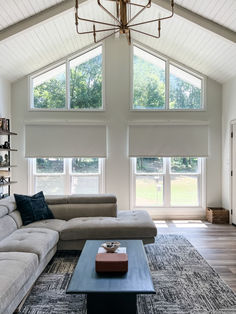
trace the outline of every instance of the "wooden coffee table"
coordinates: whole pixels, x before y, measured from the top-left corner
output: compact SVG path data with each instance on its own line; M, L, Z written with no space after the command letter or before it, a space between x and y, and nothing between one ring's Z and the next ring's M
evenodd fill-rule
M137 314L137 307L136 298L137 294L154 294L156 293L154 288L147 260L142 241L140 240L118 240L121 244L121 246L127 248L128 258L128 272L124 274L111 274L113 273L101 274L95 272L95 257L99 247L105 240L87 240L82 252L67 289L67 293L74 294L87 294L87 313L90 314L119 314Z

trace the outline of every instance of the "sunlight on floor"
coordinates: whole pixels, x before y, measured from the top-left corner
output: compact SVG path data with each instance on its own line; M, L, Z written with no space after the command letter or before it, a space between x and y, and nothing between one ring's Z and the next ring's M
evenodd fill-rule
M199 224L176 224L175 226L178 228L208 228L206 227L208 226L203 223Z
M204 222L200 220L154 220L154 222L157 228L168 228L172 226L178 228L208 228L207 224Z
M182 223L180 224L185 224L194 223L192 224L198 223L202 223L202 221L200 220L171 220L169 221L177 224Z
M173 224L174 222L175 227L180 228L207 228L207 225L203 222L200 220L172 220Z
M157 228L168 228L168 225L166 224L155 224Z
M154 222L157 228L168 228L168 225L165 220L154 220Z

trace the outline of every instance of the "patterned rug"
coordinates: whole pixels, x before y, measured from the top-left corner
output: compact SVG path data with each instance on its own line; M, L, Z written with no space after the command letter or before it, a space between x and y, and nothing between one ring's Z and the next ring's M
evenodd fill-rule
M183 236L177 235L158 235L155 244L146 245L145 248L151 271L155 288L157 294L152 296L142 295L138 297L138 314L226 314L224 313L236 314L236 296L213 269L198 252ZM53 258L35 284L20 313L29 314L71 314L75 313L80 314L86 314L86 299L84 295L67 295L65 292L75 266L79 257L79 253L75 251L69 252L58 252Z

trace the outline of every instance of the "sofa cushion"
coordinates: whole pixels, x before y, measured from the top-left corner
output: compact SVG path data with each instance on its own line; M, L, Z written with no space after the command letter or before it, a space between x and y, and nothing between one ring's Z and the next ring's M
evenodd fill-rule
M59 196L47 196L46 201L54 215L55 218L64 220L68 220L73 218L82 217L117 217L117 209L116 198L114 195L104 194L100 195L81 195Z
M117 208L116 204L112 203L106 203L104 204L65 204L49 205L51 210L53 213L55 218L65 220L69 220L73 218L82 217L116 217L117 215Z
M68 196L68 203L71 204L97 204L112 203L116 203L117 201L117 199L115 195L109 194L88 194L84 195L72 195Z
M17 230L17 226L13 218L8 215L5 216L0 218L0 241L7 237L9 235L16 230Z
M66 221L65 220L53 219L49 219L47 220L43 220L35 222L32 223L25 226L22 226L22 228L46 228L57 231L57 232L61 231Z
M97 217L75 218L70 220L65 223L61 232L60 233L60 239L63 240L92 239L115 239L127 238L142 239L146 237L150 238L155 236L157 232L155 225L152 220L149 214L145 211L137 210L139 211L119 211L117 218L111 217Z
M0 205L0 218L6 215L7 213L8 215L8 211L7 207L3 206Z
M57 244L59 237L58 232L44 228L22 228L17 230L0 242L0 252L24 252L35 253L38 257L41 261L53 247Z
M46 202L42 191L32 196L14 194L17 206L17 208L20 212L23 223L23 225L26 225L35 221L37 221L45 219L50 219L54 218L54 217Z
M14 195L11 195L11 196L4 198L0 200L0 206L6 207L8 212L9 213L15 210L16 209L16 205Z
M48 205L63 204L68 204L68 196L66 195L56 195L58 196L52 195L48 195L44 197L46 198L45 199Z
M37 255L31 253L11 252L1 252L0 255L0 312L4 313L8 305L13 301L20 290L31 276L32 276L37 269L38 265L38 260Z
M17 226L17 228L20 228L23 224L20 212L17 210L15 210L9 214L10 218L11 216L15 222Z
M112 203L116 203L117 199L115 195L109 194L90 194L82 195L84 194L80 195L71 195L67 196L63 195L55 196L51 195L46 197L46 200L47 204L51 205L60 204L95 204Z

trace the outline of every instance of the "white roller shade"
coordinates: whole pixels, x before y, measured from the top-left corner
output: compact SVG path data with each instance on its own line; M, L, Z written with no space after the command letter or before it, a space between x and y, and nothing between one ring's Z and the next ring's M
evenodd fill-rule
M106 157L106 125L45 125L25 125L25 157L96 157Z
M129 157L154 157L156 156L161 157L208 157L208 125L131 125L129 128Z

